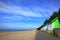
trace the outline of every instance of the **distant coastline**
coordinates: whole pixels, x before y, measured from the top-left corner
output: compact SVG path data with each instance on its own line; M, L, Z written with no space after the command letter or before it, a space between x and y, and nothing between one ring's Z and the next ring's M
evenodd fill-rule
M34 30L36 29L0 29L0 32L10 32L21 31L25 31Z

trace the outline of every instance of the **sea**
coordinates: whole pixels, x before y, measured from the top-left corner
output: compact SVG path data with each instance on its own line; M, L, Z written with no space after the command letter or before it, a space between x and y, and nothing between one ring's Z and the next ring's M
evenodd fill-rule
M0 32L9 32L20 31L25 31L32 30L36 30L34 29L0 29Z

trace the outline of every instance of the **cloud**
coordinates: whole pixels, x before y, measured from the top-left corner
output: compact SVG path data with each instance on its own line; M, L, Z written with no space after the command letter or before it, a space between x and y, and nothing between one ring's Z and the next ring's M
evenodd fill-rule
M0 18L1 16L0 21L0 22L9 23L31 23L34 22L32 23L38 22L40 22L38 21L42 19L40 18L30 17L26 17L14 14L11 14L1 13L0 16L1 14Z
M39 6L37 7L33 7L32 10L36 13L41 13L39 14L43 15L43 17L49 17L53 12L53 10L45 8Z
M24 17L16 15L12 15L14 16L1 16L1 19L5 20L3 19L10 20L19 20L26 19Z
M42 25L46 18L47 19L51 14L52 16L52 11L53 13L56 9L57 10L58 7L60 7L60 6L57 5L58 6L55 5L53 5L53 3L55 4L54 2L56 1L53 2L53 0L52 3L49 1L45 1L47 2L40 0L41 1L37 0L4 0L6 1L2 0L0 2L0 28L9 28L7 29L12 28L10 29L15 28L35 28L41 25ZM57 3L59 4L60 2L58 2L57 1L56 5ZM43 3L43 4L42 5L42 3Z
M21 5L17 6L17 5L10 5L12 1L10 1L10 4L7 3L4 3L4 2L0 2L0 12L6 12L6 13L10 13L10 14L19 14L19 15L22 15L26 17L49 17L52 14L53 11L58 9L55 6L53 6L49 8L43 8L42 6L36 5L36 6L32 6L32 10L31 10L31 8L29 8L24 6L20 6ZM15 3L17 2L18 3L19 2L21 4L22 0L19 1L19 0L14 0ZM12 3L12 4L14 4ZM55 9L53 10L53 9ZM34 10L32 11L32 10ZM31 0L32 1L32 0ZM35 0L36 1L36 0ZM9 2L9 1L8 1ZM40 2L39 2L40 3ZM28 5L28 4L27 4ZM48 6L49 7L49 6Z
M4 3L0 3L0 7L1 5L0 10L2 12L11 13L9 14L13 13L11 14L17 14L22 15L28 17L42 17L42 15L38 13L36 13L32 11L28 8L19 6L15 6L14 4L14 6L8 5Z
M25 28L29 29L32 28L30 29L37 28L37 26L40 26L40 24L36 24L30 23L32 24L28 23L29 24L25 23L1 23L0 25L0 29L27 29ZM33 25L33 26L32 27L32 25Z
M0 18L1 20L0 21L3 21L3 22L29 22L30 24L31 22L37 23L38 22L39 23L39 21L41 21L41 17L45 18L44 17L48 17L49 16L49 14L47 14L48 12L52 12L50 10L44 9L40 7L32 7L32 9L27 7L18 6L14 5L12 6L12 5L8 5L9 4L3 3L3 2L0 2L0 12L4 12L4 14L6 13L6 15L12 15L12 16L6 16L4 15L4 16L1 16L2 18ZM3 15L3 13L2 14ZM46 12L47 12L47 13ZM0 13L1 14L1 13ZM24 20L24 21L23 21Z
M0 12L3 12L12 14L16 14L21 15L27 17L48 17L52 14L53 10L45 8L39 7L41 6L34 7L34 6L31 8L26 7L22 6L12 5L10 5L6 3L0 2Z

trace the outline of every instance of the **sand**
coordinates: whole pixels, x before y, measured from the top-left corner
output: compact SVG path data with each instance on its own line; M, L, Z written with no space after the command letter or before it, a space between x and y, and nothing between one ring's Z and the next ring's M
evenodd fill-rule
M0 32L0 40L34 40L35 34L36 34L36 30L30 30L28 31L22 31L10 32Z

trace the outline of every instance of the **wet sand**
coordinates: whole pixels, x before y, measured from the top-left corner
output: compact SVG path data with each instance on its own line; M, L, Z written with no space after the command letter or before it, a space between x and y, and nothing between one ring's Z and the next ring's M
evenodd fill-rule
M28 31L22 31L10 32L0 32L0 40L34 40L35 38L35 36L36 30L30 30Z

